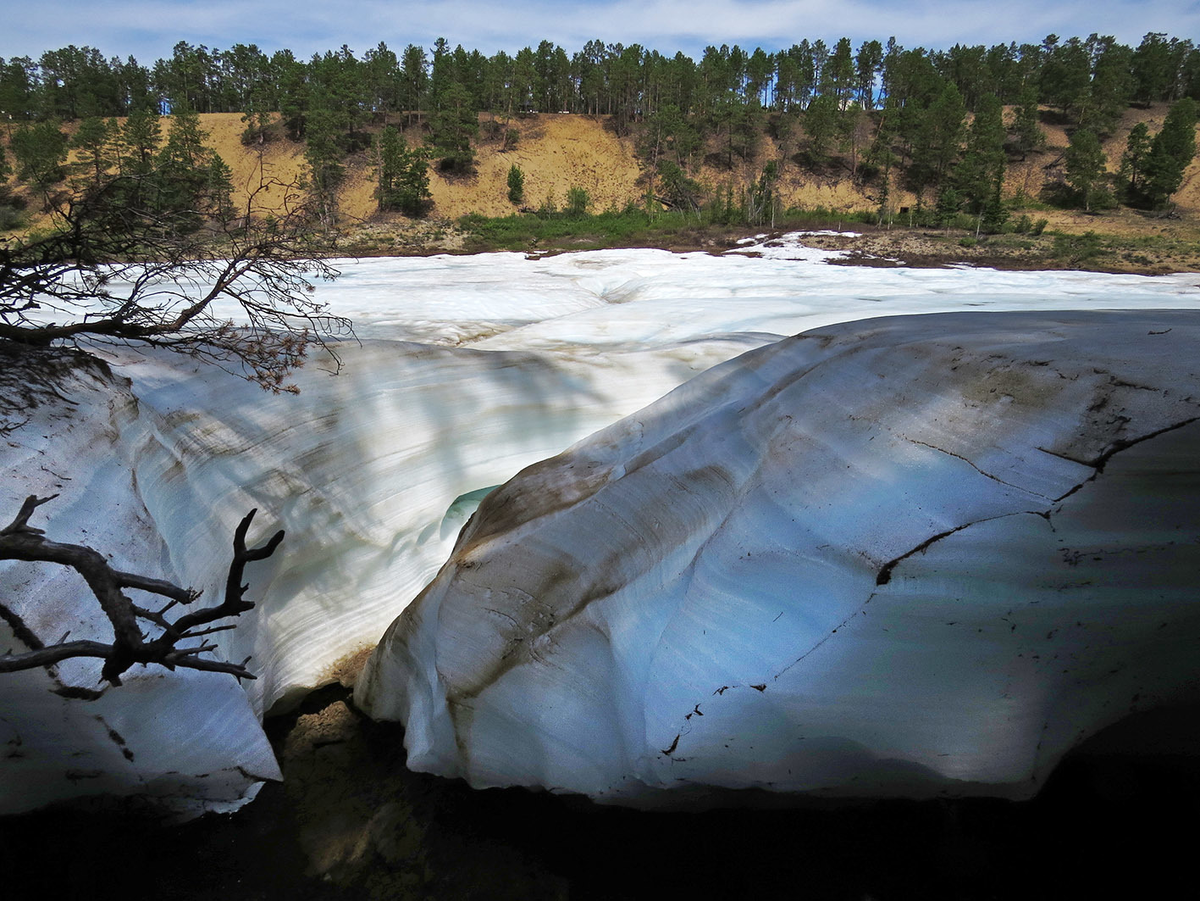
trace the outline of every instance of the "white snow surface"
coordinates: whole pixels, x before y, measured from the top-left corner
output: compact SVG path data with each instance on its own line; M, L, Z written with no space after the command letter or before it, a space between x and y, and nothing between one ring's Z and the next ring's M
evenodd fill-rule
M337 346L345 368L336 378L320 355L296 375L300 395L270 395L235 377L178 355L121 348L106 351L114 377L88 372L64 380L59 390L70 402L47 401L10 421L1 447L7 472L0 503L13 514L28 493L62 495L36 512L35 523L57 540L91 544L127 568L218 594L224 582L233 527L249 508L259 509L251 540L284 527L288 535L275 558L248 566L249 597L259 602L234 631L213 636L223 658L250 661L258 679L241 687L227 675L131 670L130 685L108 689L100 701L63 700L41 673L0 677L0 812L91 794L150 794L184 812L235 806L277 770L257 722L266 711L334 678L339 660L369 649L449 557L457 534L485 493L523 469L635 411L718 363L806 329L866 317L961 310L1200 309L1196 276L1140 277L1074 273L883 269L830 265L830 255L787 241L760 256L625 250L527 258L518 254L344 261L340 280L316 285L317 296L354 321L363 343ZM105 638L107 626L78 580L51 567L0 563L0 588L47 642L70 630L72 638ZM139 718L149 684L169 685L171 717ZM99 664L73 660L60 671L66 684L95 687ZM0 623L0 648L17 644Z

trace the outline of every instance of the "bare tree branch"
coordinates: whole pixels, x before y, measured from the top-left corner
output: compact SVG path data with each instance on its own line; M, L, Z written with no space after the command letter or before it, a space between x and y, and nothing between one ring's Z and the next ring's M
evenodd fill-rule
M120 676L136 663L156 663L171 669L179 667L231 674L238 678L256 678L246 668L248 661L238 664L200 657L216 648L206 642L194 647L178 647L179 642L235 628L235 624L210 625L215 621L237 616L255 606L243 597L248 586L242 584L246 563L271 557L285 536L280 530L261 546L247 549L245 538L257 510L251 510L236 528L224 600L219 604L194 610L171 622L163 614L177 603L192 604L201 594L166 581L113 569L102 555L91 547L54 542L44 537L44 531L28 525L34 511L58 495L40 498L33 494L26 499L13 521L0 531L0 559L55 563L75 569L85 580L113 628L113 642L66 641L67 634L55 644L45 645L17 612L0 602L0 618L11 627L15 637L30 649L25 652L0 654L0 673L51 666L73 657L93 657L105 660L100 677L113 685L121 685ZM136 589L169 598L172 602L157 612L135 605L122 589ZM158 627L161 633L148 641L137 620L142 619Z
M330 340L354 337L350 321L332 314L313 295L313 279L334 279L339 273L327 260L329 248L318 243L298 185L263 179L240 211L223 204L207 210L159 209L152 175L115 174L53 210L53 228L40 235L0 237L0 338L33 345L86 341L138 342L180 350L224 366L271 390L295 390L284 381L314 344L326 348L341 365Z

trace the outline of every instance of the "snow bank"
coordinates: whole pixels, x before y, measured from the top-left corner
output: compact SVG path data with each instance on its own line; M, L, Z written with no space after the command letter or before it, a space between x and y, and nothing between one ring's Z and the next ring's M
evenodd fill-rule
M0 444L6 470L0 512L6 523L28 493L64 495L37 511L38 522L59 540L91 543L127 567L217 594L224 582L233 527L251 507L260 509L251 542L283 527L288 537L274 558L249 566L250 597L260 605L234 632L216 636L221 656L250 663L259 679L240 688L230 677L199 673L188 702L176 699L176 725L143 723L139 747L128 748L148 769L132 768L89 702L60 703L38 674L0 678L0 741L12 752L0 757L0 803L9 811L79 794L136 792L175 766L182 735L208 756L189 773L244 772L211 804L235 803L255 780L275 771L256 719L343 672L345 657L368 650L450 556L458 532L485 493L527 467L652 402L712 366L807 328L878 315L963 309L1198 308L1194 275L1152 278L1082 274L849 268L789 257L786 241L765 258L638 250L569 254L529 260L518 254L346 261L337 283L316 285L317 296L355 321L364 344L340 346L345 370L331 378L328 359L315 358L298 374L299 396L273 396L217 370L172 354L108 352L115 379L86 375L59 386L66 400L42 404ZM40 635L104 638L106 626L80 583L47 567L1 564L0 591L32 610ZM128 742L142 702L123 687L106 693L101 718ZM95 687L99 666L77 661L62 670L71 685ZM212 800L194 784L163 790L189 810ZM221 729L188 732L211 709L224 710ZM16 644L0 625L0 648ZM79 755L101 762L80 769ZM130 677L159 679L151 669Z
M17 813L74 797L133 797L179 816L233 810L253 797L263 780L281 778L278 766L247 694L232 677L194 671L136 667L124 674L122 686L98 693L100 660L80 658L59 663L56 678L41 669L0 675L0 814ZM5 488L0 519L9 523L27 494L59 496L37 510L29 523L55 541L93 546L109 557L115 568L204 588L211 599L232 552L232 524L216 520L196 525L212 532L213 559L191 558L191 571L205 571L205 579L191 581L172 562L168 536L159 528L127 454L147 438L148 425L127 382L95 364L70 370L57 357L60 373L49 381L58 395L36 391L23 423L4 435ZM112 632L95 599L76 572L49 564L6 562L0 566L0 594L47 645L69 632L70 639L112 642ZM0 650L25 650L5 624L0 624ZM158 609L164 599L131 593L136 601ZM261 575L253 563L247 570L252 586Z
M701 786L857 796L1030 795L1070 746L1130 712L1198 698L1193 672L1200 617L1194 596L1200 549L1200 374L1193 351L1200 332L1197 313L1010 313L901 317L819 329L747 354L693 380L660 401L525 472L486 499L437 578L389 629L359 682L356 698L375 717L404 720L410 766L483 786L528 785L634 803L659 803L662 794Z

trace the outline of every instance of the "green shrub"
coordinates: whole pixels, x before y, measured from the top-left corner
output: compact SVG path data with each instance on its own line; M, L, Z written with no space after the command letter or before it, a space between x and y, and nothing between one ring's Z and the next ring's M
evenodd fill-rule
M1054 256L1064 260L1071 265L1076 265L1105 254L1102 238L1093 231L1089 231L1081 235L1057 235L1054 240L1053 252Z
M522 170L514 163L510 168L507 178L507 195L510 202L517 205L521 204L524 199L524 176Z
M24 224L24 217L20 209L13 205L5 203L0 203L0 231L9 231L17 228Z
M573 186L567 191L566 212L570 215L575 217L586 215L591 202L590 195L584 188Z

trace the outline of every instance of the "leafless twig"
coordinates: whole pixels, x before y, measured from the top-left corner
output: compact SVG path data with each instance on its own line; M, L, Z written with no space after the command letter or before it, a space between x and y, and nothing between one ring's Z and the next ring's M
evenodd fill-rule
M113 685L121 685L120 676L136 663L156 663L171 669L179 667L231 674L238 678L256 678L246 668L249 658L240 664L201 657L216 647L207 643L181 648L178 643L233 628L233 624L211 626L215 621L237 616L253 608L254 603L243 599L248 586L242 583L246 563L270 558L285 536L281 529L260 547L247 548L245 538L257 510L251 510L236 528L224 600L220 603L188 611L172 621L163 614L177 603L191 605L201 594L163 580L115 570L101 553L87 546L58 543L44 537L44 531L28 524L35 509L58 496L28 496L12 523L0 530L0 559L55 563L73 568L84 578L112 626L114 637L111 643L86 640L66 641L67 634L55 644L45 645L16 611L0 601L0 616L29 651L0 654L0 673L51 666L72 657L96 657L105 660L100 677ZM172 602L158 612L137 606L124 592L133 588L167 598ZM142 619L159 628L159 634L148 640L137 620Z

